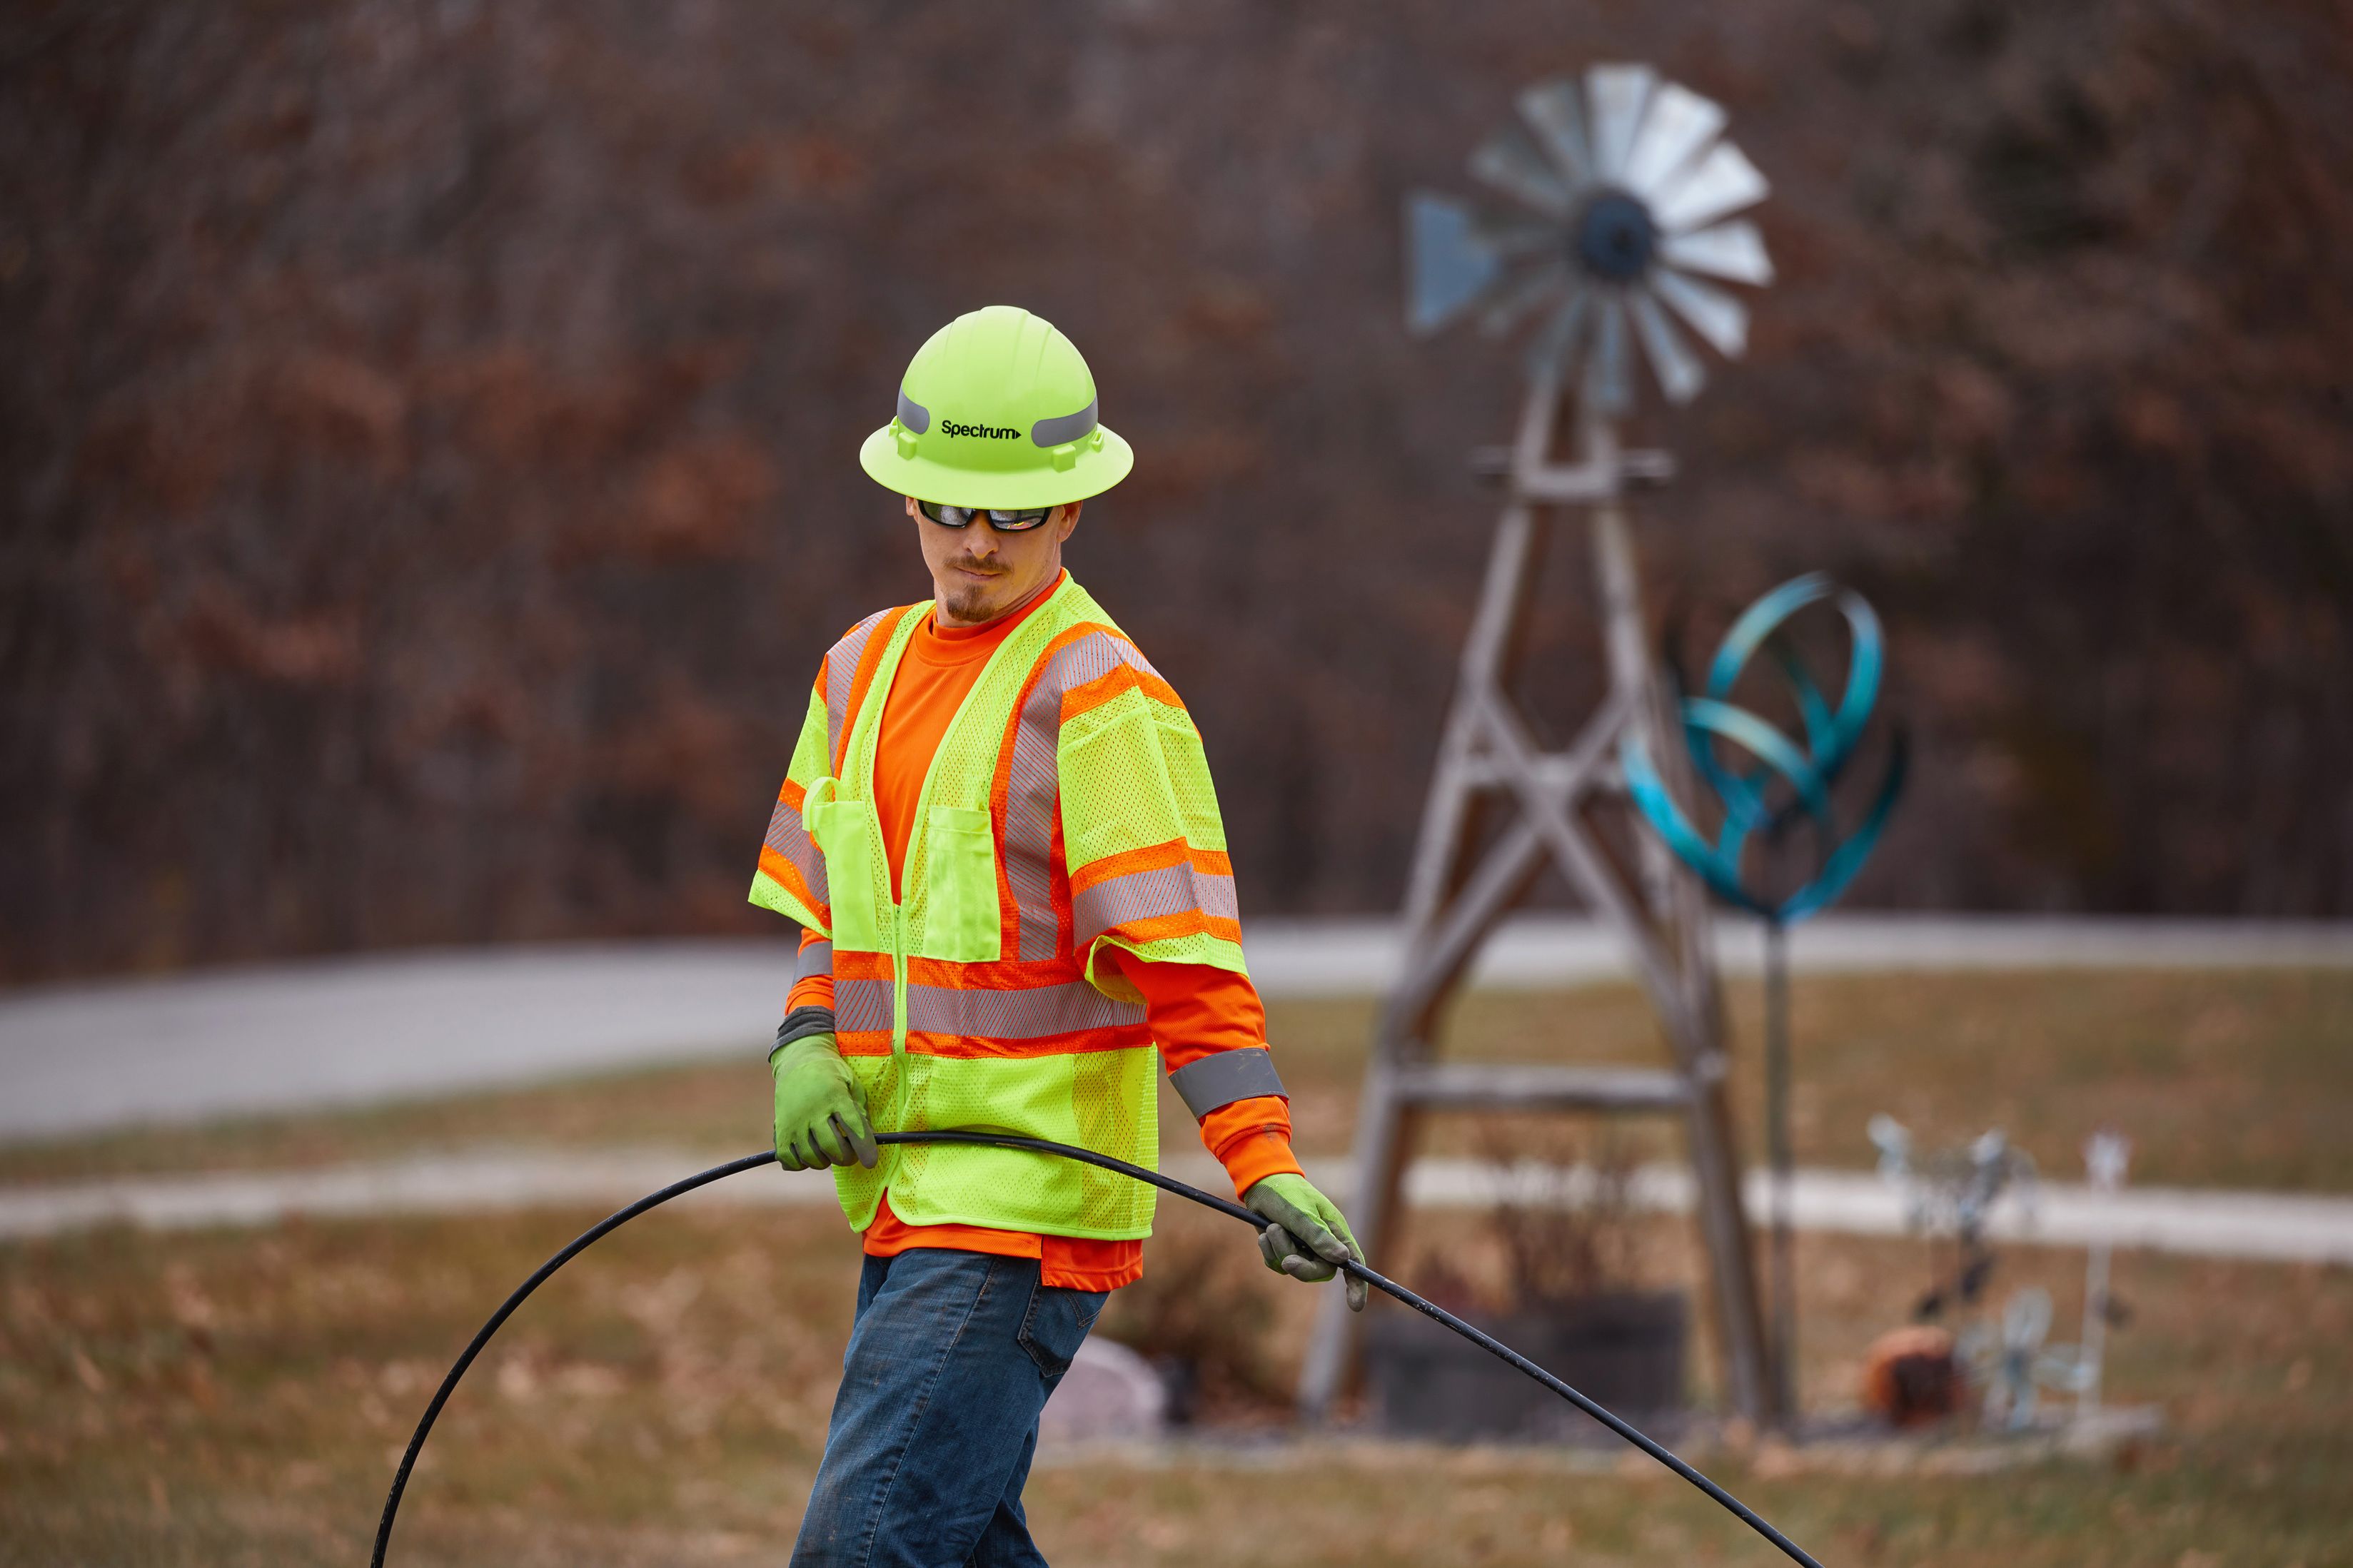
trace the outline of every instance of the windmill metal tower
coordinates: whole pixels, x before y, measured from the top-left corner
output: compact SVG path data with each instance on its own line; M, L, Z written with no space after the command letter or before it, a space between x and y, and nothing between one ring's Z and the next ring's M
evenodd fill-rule
M1409 327L1424 333L1472 313L1491 336L1527 330L1525 399L1504 480L1507 492L1423 815L1403 911L1406 962L1379 1016L1357 1124L1352 1222L1376 1264L1395 1229L1402 1168L1416 1120L1426 1111L1472 1110L1668 1114L1684 1119L1713 1279L1716 1323L1734 1408L1755 1421L1778 1418L1725 1099L1721 1015L1700 888L1657 840L1638 831L1640 866L1623 868L1592 831L1587 813L1625 809L1617 744L1630 730L1654 759L1678 758L1667 696L1648 650L1634 552L1621 500L1629 487L1671 478L1669 454L1623 448L1616 423L1632 405L1637 350L1670 403L1687 403L1705 383L1704 366L1674 320L1726 357L1746 348L1746 307L1710 279L1759 287L1772 268L1755 226L1732 216L1764 197L1767 182L1722 133L1722 108L1637 66L1613 65L1534 86L1518 95L1519 123L1504 125L1472 154L1470 174L1501 199L1470 203L1419 193L1408 201ZM1663 1068L1505 1066L1435 1058L1436 1021L1489 934L1549 865L1623 938L1671 1048ZM1511 691L1540 547L1558 514L1573 508L1588 515L1609 675L1609 694L1566 750L1543 751ZM1354 1325L1335 1290L1325 1295L1298 1394L1311 1421L1327 1413L1348 1372ZM1504 814L1498 835L1481 833L1493 813Z

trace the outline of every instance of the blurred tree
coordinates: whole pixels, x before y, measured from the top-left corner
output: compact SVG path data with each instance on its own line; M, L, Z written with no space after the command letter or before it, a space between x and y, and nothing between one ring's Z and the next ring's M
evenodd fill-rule
M1855 581L1886 614L1923 754L1923 785L1857 898L1908 905L2353 914L2353 441L2348 439L2353 41L2327 0L1854 3L1312 9L1236 1L818 10L578 0L25 2L0 17L0 975L14 977L423 942L768 929L741 895L818 653L858 614L926 591L904 524L851 461L913 345L950 314L995 299L1031 304L1086 350L1140 467L1082 529L1076 567L1187 696L1209 739L1249 910L1378 909L1393 901L1492 509L1465 480L1465 450L1501 437L1517 393L1505 354L1480 342L1409 343L1398 327L1396 215L1403 189L1442 183L1521 82L1602 58L1642 58L1723 101L1777 193L1764 217L1784 279L1760 310L1754 351L1672 434L1688 474L1644 519L1652 582L1703 617L1803 568ZM1575 584L1541 653L1569 711L1598 682Z

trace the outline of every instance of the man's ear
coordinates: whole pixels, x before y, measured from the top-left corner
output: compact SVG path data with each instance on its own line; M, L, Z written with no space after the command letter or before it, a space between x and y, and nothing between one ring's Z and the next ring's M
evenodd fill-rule
M917 517L916 502L914 498L911 496L903 497L904 504L904 514L911 519Z
M1074 529L1083 505L1083 501L1074 501L1064 505L1064 515L1060 524L1061 531L1060 537L1065 541Z

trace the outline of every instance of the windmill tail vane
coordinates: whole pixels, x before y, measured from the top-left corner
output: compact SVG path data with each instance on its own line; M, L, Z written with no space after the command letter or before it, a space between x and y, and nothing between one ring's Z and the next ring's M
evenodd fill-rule
M1475 202L1419 191L1408 197L1408 327L1427 333L1475 310L1482 329L1495 337L1534 325L1525 353L1531 375L1570 381L1583 366L1582 395L1598 413L1618 415L1631 404L1630 361L1639 352L1671 403L1686 404L1704 385L1707 373L1686 331L1729 359L1746 352L1748 308L1722 283L1760 288L1773 281L1773 268L1756 225L1733 216L1758 203L1769 190L1764 176L1722 132L1727 118L1721 106L1638 65L1600 65L1576 78L1541 81L1518 95L1519 121L1493 132L1471 156L1468 172L1488 193Z

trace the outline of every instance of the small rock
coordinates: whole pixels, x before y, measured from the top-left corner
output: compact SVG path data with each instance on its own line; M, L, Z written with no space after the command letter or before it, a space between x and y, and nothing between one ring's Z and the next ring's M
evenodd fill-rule
M1083 1342L1070 1368L1049 1400L1040 1418L1040 1442L1060 1442L1158 1437L1166 1427L1166 1394L1159 1376L1146 1360L1129 1347L1098 1337Z

